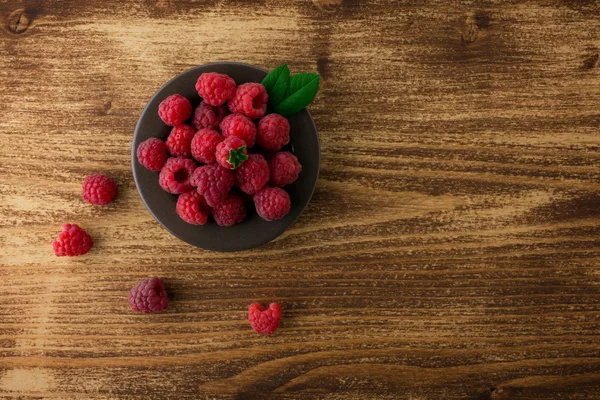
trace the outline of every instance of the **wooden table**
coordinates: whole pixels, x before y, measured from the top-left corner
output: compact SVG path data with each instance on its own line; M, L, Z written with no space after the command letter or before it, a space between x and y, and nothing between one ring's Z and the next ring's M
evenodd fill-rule
M588 0L435 2L315 0L311 1L79 1L3 0L0 70L0 212L0 396L4 399L516 399L600 399L600 3ZM272 68L286 61L294 72L311 71L322 74L321 91L310 108L319 129L323 163L315 196L300 220L280 239L261 248L232 255L196 249L174 238L154 221L136 193L130 166L130 145L136 120L149 97L169 78L195 65L229 59ZM137 316L127 307L127 291L138 281L153 274L164 278L172 301L167 313ZM96 243L90 254L77 258L54 258L50 244L66 221L78 223L92 234ZM84 176L100 172L113 176L121 188L117 202L103 209L83 203L79 189ZM279 301L284 314L280 330L272 338L255 335L246 321L248 303Z

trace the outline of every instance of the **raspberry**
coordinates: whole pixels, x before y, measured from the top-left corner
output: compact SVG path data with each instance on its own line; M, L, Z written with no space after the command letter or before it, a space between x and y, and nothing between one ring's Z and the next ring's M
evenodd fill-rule
M254 303L249 306L248 313L248 319L252 327L258 334L269 335L275 332L279 325L281 318L281 310L278 303L271 303L268 309L264 309L258 303Z
M139 144L136 152L139 163L151 171L160 171L164 165L168 158L166 145L164 141L157 138L152 137Z
M216 223L220 226L228 227L243 221L247 214L246 208L244 200L240 195L234 194L229 194L225 199L225 200L213 208L212 213Z
M269 114L260 120L258 124L257 141L258 145L267 150L274 151L278 151L290 141L290 128L288 120L279 114Z
M262 118L266 112L268 97L266 90L262 84L258 83L246 83L237 87L232 99L228 102L229 109L234 113L240 113L252 119Z
M89 176L84 179L82 187L84 200L91 204L98 205L107 205L114 199L117 194L117 186L115 182L107 176L99 174Z
M253 122L248 118L241 114L231 114L223 119L220 125L221 132L224 138L231 136L236 136L245 141L249 149L256 144L255 143L257 129Z
M85 254L89 251L93 244L92 238L76 224L64 224L62 227L62 232L60 232L57 239L52 243L54 252L56 256L77 256Z
M216 158L215 155L217 146L224 138L216 131L212 129L206 128L198 131L193 138L191 144L191 155L198 161L207 164L212 164L216 162Z
M209 105L204 101L202 101L199 106L195 109L192 121L192 125L198 130L205 128L217 129L222 120L227 116L228 112L227 107L223 105L217 107L213 107Z
M176 206L176 213L186 222L195 225L204 225L207 221L210 211L203 196L196 191L198 190L193 190L179 195Z
M161 170L159 177L159 185L166 191L173 194L178 194L186 192L192 189L192 185L190 183L190 177L196 168L196 164L193 160L180 157L169 158Z
M282 187L294 183L303 169L298 161L296 156L289 152L277 152L271 159L269 163L270 173L270 181L272 185Z
M191 142L196 132L195 128L189 125L181 124L183 125L178 125L172 128L171 132L166 141L166 146L171 155L175 157L184 157L188 158L191 157Z
M192 106L188 99L178 94L175 94L168 97L160 103L158 112L160 117L166 125L173 126L180 125L190 117L192 112Z
M232 169L239 167L242 163L248 159L246 143L241 139L235 136L230 136L217 145L216 150L216 161L225 168Z
M216 206L224 200L234 183L234 177L231 171L217 164L212 164L198 167L192 176L191 181L192 185L197 187L197 192L204 196L207 204L212 207Z
M265 187L254 196L254 200L257 213L264 219L267 221L271 221L276 219L280 219L289 213L291 206L291 202L288 193L283 189L276 187Z
M140 282L130 290L128 297L128 302L132 310L136 312L150 313L155 312L160 312L166 309L168 305L168 298L163 281L157 277L152 277Z
M251 195L255 194L258 191L269 181L269 167L264 157L259 154L251 154L246 162L236 169L235 173L236 185L245 193Z
M209 73L204 73L200 75L195 86L198 93L209 106L219 106L224 104L228 100L232 98L235 92L236 85L234 80L230 77L226 75L213 72Z

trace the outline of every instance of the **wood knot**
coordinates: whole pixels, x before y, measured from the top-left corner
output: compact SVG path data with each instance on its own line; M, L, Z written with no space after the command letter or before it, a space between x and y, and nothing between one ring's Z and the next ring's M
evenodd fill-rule
M337 10L342 4L344 0L312 0L313 4L317 7L323 11L328 12L333 12Z
M583 63L583 69L591 69L595 68L598 64L598 63L600 56L598 53L596 53L591 55L586 58L585 59Z
M472 43L476 41L479 35L479 28L477 24L473 21L469 22L467 22L462 34L462 41L465 43Z
M490 24L490 17L488 13L483 11L476 11L468 14L464 23L461 38L463 43L473 43L480 37L481 31L487 29Z
M19 9L14 11L9 15L8 20L8 24L7 26L8 30L14 34L21 34L27 30L30 25L32 20L31 15L27 13L24 9Z

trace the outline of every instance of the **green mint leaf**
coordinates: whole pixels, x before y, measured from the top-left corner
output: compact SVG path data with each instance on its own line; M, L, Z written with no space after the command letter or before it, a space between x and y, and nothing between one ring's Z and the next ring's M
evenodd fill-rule
M310 73L300 73L291 76L287 93L285 99L275 106L274 111L285 117L290 116L300 111L310 104L318 92L320 76L318 74Z
M246 153L246 146L241 146L237 149L230 149L228 162L232 165L231 169L235 169L239 167L244 161L248 160L248 156Z
M273 109L285 98L288 88L290 80L290 72L287 64L283 64L269 72L262 82L262 84L267 91L269 97L268 106Z

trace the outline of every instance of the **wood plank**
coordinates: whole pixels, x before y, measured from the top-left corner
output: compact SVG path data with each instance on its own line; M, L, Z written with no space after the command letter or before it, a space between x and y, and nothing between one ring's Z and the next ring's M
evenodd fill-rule
M600 111L600 4L592 1L468 1L459 3L374 0L244 1L193 0L52 2L36 0L0 1L0 97L0 353L0 399L597 399L600 386L600 194ZM178 241L154 221L140 200L131 177L130 144L137 117L152 94L173 75L199 64L222 60L242 61L270 69L286 61L292 70L320 72L323 86L310 108L321 136L322 167L315 197L299 221L279 239L259 249L232 254L208 252ZM133 315L126 304L127 292L137 281L153 274L164 277L171 300L168 311L159 315ZM64 222L78 222L94 237L95 246L87 256L71 259L55 258L49 245ZM120 193L116 203L101 209L82 203L79 186L86 175L103 171L118 181ZM268 339L253 334L245 320L248 303L279 301L285 314L279 332Z

